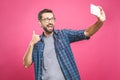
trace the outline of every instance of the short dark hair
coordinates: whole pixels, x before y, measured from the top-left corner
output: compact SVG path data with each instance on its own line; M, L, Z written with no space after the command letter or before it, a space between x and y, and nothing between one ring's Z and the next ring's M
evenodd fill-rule
M52 13L54 12L50 9L45 9L41 10L38 14L38 20L41 20L42 18L42 14L45 13Z

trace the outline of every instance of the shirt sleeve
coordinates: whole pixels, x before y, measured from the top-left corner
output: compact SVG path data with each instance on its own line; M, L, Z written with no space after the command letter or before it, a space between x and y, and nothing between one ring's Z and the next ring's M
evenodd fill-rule
M71 42L73 42L83 40L88 40L90 37L85 36L84 31L86 30L68 30L64 29L63 31L68 38L71 44Z
M36 46L34 45L32 53L32 62L34 62L34 57L36 56L37 52Z

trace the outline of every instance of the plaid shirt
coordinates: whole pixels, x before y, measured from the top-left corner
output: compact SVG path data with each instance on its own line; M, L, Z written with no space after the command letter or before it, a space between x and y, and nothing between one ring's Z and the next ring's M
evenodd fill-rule
M56 52L57 58L59 63L64 76L66 80L80 80L80 77L76 64L71 50L70 43L77 41L84 40L84 39L88 39L89 38L84 35L84 30L77 30L79 31L71 30L67 30L63 29L65 30L55 30L53 35L54 39L55 50ZM43 41L44 36L43 34L39 37L41 37L41 40L36 44L35 44L33 49L32 58L34 65L35 76L35 80L43 80L41 79L42 71L42 66L44 65L42 65L44 45L44 39Z

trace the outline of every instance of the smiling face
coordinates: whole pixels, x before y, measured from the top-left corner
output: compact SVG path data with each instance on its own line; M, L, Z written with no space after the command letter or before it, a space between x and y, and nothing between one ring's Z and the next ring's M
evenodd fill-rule
M42 27L44 31L44 33L48 35L53 33L55 24L55 19L53 13L47 12L49 13L44 13L43 12L42 17L40 21Z

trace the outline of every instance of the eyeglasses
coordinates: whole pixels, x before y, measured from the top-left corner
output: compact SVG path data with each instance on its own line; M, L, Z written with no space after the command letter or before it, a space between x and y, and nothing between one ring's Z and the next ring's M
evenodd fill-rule
M47 23L51 21L52 22L56 21L55 20L55 18L53 16L52 18L48 18L40 19L43 21Z

